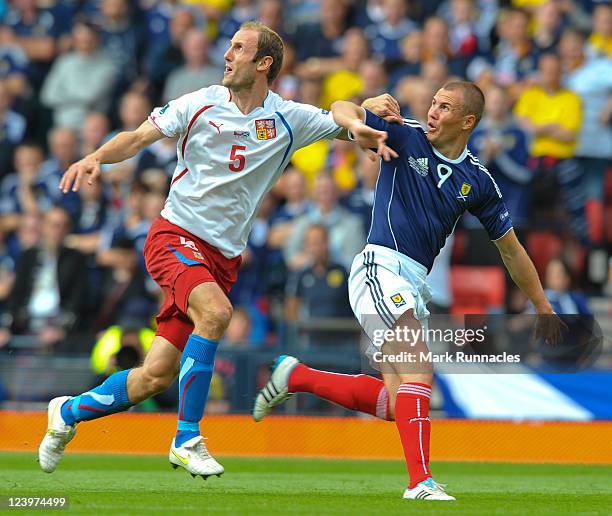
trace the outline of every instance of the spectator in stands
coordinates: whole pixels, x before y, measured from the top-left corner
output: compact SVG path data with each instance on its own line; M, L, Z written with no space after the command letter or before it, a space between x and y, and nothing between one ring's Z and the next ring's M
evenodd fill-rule
M530 150L530 167L534 172L534 205L552 212L553 222L557 223L557 228L563 227L554 212L558 205L556 195L559 189L555 184L559 184L564 201L563 204L571 214L573 230L577 238L588 241L588 230L585 217L585 204L581 170L574 157L579 133L582 123L582 114L579 97L574 93L561 87L561 66L559 57L553 54L543 54L539 60L540 83L525 90L518 99L514 109L515 116L521 125L533 138ZM541 221L547 215L533 217Z
M164 88L163 99L164 103L188 93L220 82L223 75L223 68L212 64L209 59L209 41L205 34L197 29L192 29L187 32L181 46L185 64L172 71L168 77Z
M115 64L118 72L118 84L124 88L137 76L139 69L138 65L139 49L142 37L138 25L133 23L131 19L129 5L127 0L102 0L100 16L96 19L100 27L101 45L105 52Z
M49 9L40 8L35 0L17 0L11 4L11 7L5 16L0 27L0 41L3 46L17 46L23 49L29 61L26 71L29 80L36 90L41 86L44 77L48 70L49 65L56 55L57 49L57 41L61 32L59 20Z
M445 62L450 58L451 54L449 38L449 25L442 17L432 16L425 21L423 27L423 45L421 57L423 63L432 60L437 60Z
M334 261L341 264L346 268L350 267L353 259L365 241L364 229L360 219L338 204L338 189L331 176L326 172L322 172L316 178L313 195L315 204L315 208L295 220L291 234L284 247L284 253L287 265L292 270L298 270L309 264L312 258L308 251L303 247L304 237L307 228L312 224L322 224L329 232L331 255Z
M588 298L582 294L574 290L573 273L567 262L562 259L557 258L550 261L546 268L545 283L545 293L554 311L560 314L570 314L591 315L592 313L589 307Z
M583 115L583 122L578 138L576 153L577 159L584 173L584 187L587 198L587 208L590 220L591 237L594 242L602 241L604 214L603 210L605 173L609 167L612 154L612 60L605 57L594 57L587 60L584 50L585 46L584 38L580 32L569 29L563 33L559 47L560 55L565 73L565 86L580 96Z
M386 92L386 90L388 79L385 69L382 63L373 59L369 59L364 61L359 68L359 73L363 80L363 87L358 98L360 100L367 98L375 97Z
M383 19L374 25L366 34L371 43L372 52L375 57L389 64L396 63L401 60L401 55L400 42L406 35L417 27L414 21L407 17L407 5L405 0L384 0L382 4L384 15Z
M389 69L389 82L388 87L389 91L394 91L399 82L406 76L418 76L421 70L421 57L423 50L423 33L419 30L413 30L403 38L400 44L401 54L401 60Z
M189 30L196 26L195 18L192 12L186 8L182 8L175 11L170 22L169 34L167 38L160 38L152 43L149 48L144 60L144 69L147 77L151 82L155 93L160 93L163 89L163 85L168 75L175 69L183 64L183 58L181 50L182 41Z
M53 204L58 189L56 179L43 175L42 167L44 155L42 149L36 144L26 143L21 145L16 149L14 161L16 172L5 177L0 186L0 213L3 217L5 230L12 231L18 227L20 216L26 213L32 213L37 214L43 211L50 209Z
M213 52L215 57L215 62L220 65L224 63L223 55L230 46L230 41L233 36L239 29L243 23L257 19L258 10L255 0L234 0L230 9L221 18L218 25L218 33Z
M535 27L533 33L533 40L535 45L540 52L547 52L553 50L557 45L561 34L562 24L561 9L558 2L548 1L541 4L536 10L534 20Z
M7 311L7 302L15 280L15 275L16 265L15 260L6 244L4 231L0 225L0 328L4 329L10 326L10 316ZM0 349L8 340L9 334L0 330Z
M6 80L0 80L0 180L11 169L15 147L23 141L26 128L26 120L22 115L11 109L12 105L12 95L9 90Z
M72 129L64 127L55 127L50 131L48 135L50 155L48 159L43 163L41 173L43 177L47 178L46 182L51 185L55 181L59 184L62 175L69 167L69 166L80 158L76 133ZM79 196L76 192L71 192L65 195L57 192L58 188L51 188L51 193L56 204L61 204L72 216L76 216L79 209Z
M588 40L588 44L587 48L589 56L600 56L612 59L612 5L608 3L601 3L595 7L593 12L592 21L593 30Z
M492 51L485 58L475 58L468 67L466 72L469 79L480 83L478 84L495 82L506 87L512 86L518 92L510 94L513 99L523 87L522 82L530 76L537 68L537 50L529 36L529 15L524 11L517 9L512 9L501 12L497 23L497 33L499 41Z
M146 288L144 274L139 265L140 256L135 249L135 243L127 237L122 237L115 242L112 248L99 251L97 255L97 261L104 269L103 279L97 289L101 289L100 296L101 301L96 312L94 326L97 331L112 325L119 324L128 307L137 304L148 305L153 313L154 307L153 300L149 298Z
M408 117L418 121L425 127L427 123L427 116L435 90L432 84L425 79L417 77L407 77L399 83L397 91L397 99L401 106L406 113Z
M141 125L147 118L151 110L151 105L149 99L143 94L133 91L129 91L123 95L119 104L119 109L120 127L106 138L109 139L118 132L123 131L132 131ZM143 150L131 158L120 163L111 165L103 165L102 170L106 174L105 179L123 187L134 177L140 159L146 151Z
M292 226L291 222L296 218L303 215L314 206L307 196L306 182L304 177L298 169L291 167L285 172L281 178L280 183L285 202L281 206L276 209L271 218L271 227L268 239L268 244L274 248L281 248L289 237L291 232Z
M314 57L325 58L337 56L341 53L342 38L346 29L347 21L347 3L335 0L322 0L320 7L320 21L315 23L309 23L303 26L298 27L294 35L293 40L298 61L302 62L309 58Z
M469 58L477 53L479 47L477 27L477 17L475 0L451 0L450 4L449 35L449 46L452 55L462 58Z
M80 200L78 207L78 211L73 218L76 221L73 225L73 233L67 236L65 243L69 247L77 249L83 253L88 255L96 252L99 246L100 237L100 233L107 220L107 204L102 185L99 181L92 184L85 184L80 188L78 193Z
M75 50L59 57L54 63L46 79L41 92L41 101L54 112L54 125L72 128L76 130L80 129L89 110L103 111L109 106L117 72L115 63L100 50L99 42L100 38L98 29L91 23L81 21L76 23L73 30L74 46Z
M323 79L321 100L319 104L327 110L335 100L346 100L360 95L364 87L364 80L359 72L361 64L368 58L369 54L368 42L360 29L354 28L347 30L344 39L341 57L324 59L318 58L312 58L296 68L296 72L299 77L310 79Z
M78 325L86 288L86 272L85 257L77 251L64 247L64 240L70 229L70 217L64 209L55 207L45 213L42 225L42 236L40 244L22 253L18 262L16 278L10 298L10 310L12 318L12 332L18 334L36 334L43 344L51 345L61 340Z
M516 229L525 227L529 221L530 195L530 184L533 178L533 172L528 168L529 148L528 150L529 136L518 124L511 114L510 109L510 102L504 89L500 87L492 87L486 91L485 115L478 126L472 134L469 144L483 165L486 166L495 179L504 197L504 200Z
M430 83L435 91L439 89L450 79L448 67L444 62L437 60L430 60L423 63L421 74L421 78Z
M358 181L356 186L341 200L342 204L361 219L363 228L368 232L371 226L372 210L374 200L375 186L377 181L380 168L380 164L378 160L373 161L365 152L359 152L359 158L356 169L358 176Z
M311 224L306 229L304 236L304 252L307 257L307 265L299 271L295 271L287 282L285 311L286 321L293 322L321 318L350 318L352 313L348 300L348 274L343 265L333 261L330 255L330 245L328 229L320 224ZM316 330L308 332L309 341L318 344L339 344L343 341L350 341L354 335L347 335L343 332L329 332Z
M288 40L284 23L284 11L283 2L280 0L262 0L259 2L257 19L276 32L286 41Z
M16 98L24 96L29 90L29 86L26 75L28 60L24 49L9 37L7 42L5 38L7 33L0 27L0 82L3 82L11 98Z
M222 340L223 347L227 349L244 349L249 347L254 344L251 340L252 324L249 312L244 308L239 306L233 309L232 317Z
M85 119L81 132L81 146L80 155L85 156L93 152L100 147L110 131L110 123L107 116L103 113L94 111L88 114Z

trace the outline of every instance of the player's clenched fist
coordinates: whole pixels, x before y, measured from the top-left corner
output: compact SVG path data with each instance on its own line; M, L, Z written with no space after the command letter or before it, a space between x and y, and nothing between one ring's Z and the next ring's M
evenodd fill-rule
M89 175L88 183L91 184L97 179L101 172L100 169L100 161L90 156L86 156L86 157L70 166L61 179L59 185L60 190L64 193L68 193L71 187L74 192L78 191L82 180L85 175Z

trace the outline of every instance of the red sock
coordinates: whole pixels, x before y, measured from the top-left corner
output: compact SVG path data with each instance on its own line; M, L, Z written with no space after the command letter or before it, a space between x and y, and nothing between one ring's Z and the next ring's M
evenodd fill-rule
M402 383L398 390L395 406L395 420L401 439L410 480L409 488L415 487L418 483L431 477L429 469L430 431L429 407L431 390L429 385L418 383Z
M364 374L354 375L340 374L313 369L303 364L298 364L291 372L288 386L290 392L308 392L352 410L364 412L385 420L389 420L389 399L387 391L382 380Z

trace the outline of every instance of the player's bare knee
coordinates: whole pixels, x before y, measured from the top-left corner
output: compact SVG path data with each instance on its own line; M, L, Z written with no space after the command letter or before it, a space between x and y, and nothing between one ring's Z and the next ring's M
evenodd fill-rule
M218 339L223 335L229 324L233 313L232 305L228 302L219 302L213 303L204 309L197 310L193 310L194 331L197 335L201 335L207 338Z

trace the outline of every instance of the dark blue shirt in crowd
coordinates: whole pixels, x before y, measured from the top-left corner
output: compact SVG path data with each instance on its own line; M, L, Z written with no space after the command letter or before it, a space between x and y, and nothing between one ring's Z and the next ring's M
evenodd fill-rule
M432 146L420 124L412 120L405 120L404 124L391 124L366 110L366 125L388 133L387 144L398 153L399 157L388 162L382 161L375 197L372 223L367 242L393 249L413 259L430 270L436 257L459 218L467 210L476 215L488 232L491 240L499 239L512 228L512 222L497 185L487 170L466 148L459 158L452 160L445 157Z
M530 183L533 178L533 174L527 166L527 161L529 157L528 137L524 130L510 117L506 121L500 124L492 124L485 118L473 132L469 142L469 146L477 156L481 154L487 137L493 138L501 142L502 149L496 156L484 163L496 181L502 193L512 219L515 225L522 226L528 223L530 203Z

